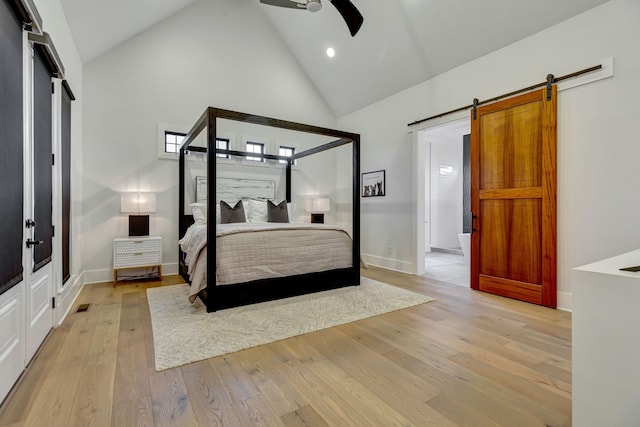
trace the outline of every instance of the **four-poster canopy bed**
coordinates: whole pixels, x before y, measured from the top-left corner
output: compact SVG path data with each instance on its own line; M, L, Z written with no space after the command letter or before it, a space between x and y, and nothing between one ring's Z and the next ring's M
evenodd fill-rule
M192 286L192 300L197 296L203 301L209 312L231 307L360 284L360 249L359 150L360 138L358 134L260 116L208 107L187 135L180 150L179 175L179 236L181 243L179 250L179 272ZM292 201L292 169L297 160L343 146L351 146L352 192L352 236L335 227L312 224L301 225L265 223L258 229L256 224L217 224L216 217L217 200L222 200L217 192L217 154L238 158L253 158L284 163L284 180L287 204ZM287 156L265 154L217 148L218 119L228 120L328 137L333 141ZM233 260L252 258L224 252L233 246L225 240L246 232L252 232L258 239L240 249L256 254L274 254L284 254L291 258L291 269L285 270L261 264L255 268L259 275L227 274L222 260L229 259L234 268L246 268ZM204 184L203 177L198 177L200 187L206 187L206 218L195 222L194 217L186 212L186 183L194 177L186 177L187 168L186 157L191 152L200 152L206 157L207 177L215 177ZM181 244L186 240L196 241L194 229L199 227L203 242L197 246L199 254L189 252L188 245ZM196 258L200 259L200 272L204 263L204 282L195 287L193 281L195 268L193 263ZM232 280L222 283L221 277L250 277L240 282ZM200 140L203 135L206 140L206 147L196 146L196 140ZM301 242L307 247L294 246L294 241ZM208 248L207 241L217 242ZM247 206L244 201L234 207ZM288 260L278 260L278 263L287 264ZM199 281L203 276L201 272L196 274ZM278 235L273 240L268 232ZM338 247L327 246L330 241ZM232 228L221 231L227 225ZM291 247L286 239L290 236ZM266 269L270 272L261 275Z

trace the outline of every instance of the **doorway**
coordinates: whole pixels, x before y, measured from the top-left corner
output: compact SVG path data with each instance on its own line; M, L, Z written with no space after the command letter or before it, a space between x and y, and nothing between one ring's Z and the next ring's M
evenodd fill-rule
M431 126L416 132L420 155L418 160L419 180L417 187L419 202L423 208L422 215L418 214L419 232L424 244L418 248L420 253L424 253L422 276L466 287L470 286L470 269L468 247L463 248L465 236L460 236L464 230L465 210L471 211L464 197L469 193L465 189L465 168L469 177L468 149L469 145L470 121L468 115L464 117ZM467 136L466 148L467 158L465 163L465 134Z

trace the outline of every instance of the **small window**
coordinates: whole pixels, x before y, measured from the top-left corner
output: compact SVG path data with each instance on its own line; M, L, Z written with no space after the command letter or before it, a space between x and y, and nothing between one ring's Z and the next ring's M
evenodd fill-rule
M219 149L229 150L230 139L218 138L216 140L216 148ZM228 154L216 153L216 157L219 158L229 159L231 157Z
M246 142L246 151L250 153L255 153L264 154L264 144L260 143L252 142ZM264 158L260 157L247 156L246 159L248 160L264 162Z
M182 133L169 131L165 131L164 146L164 153L178 154L183 141L187 134Z
M279 148L279 153L277 153L281 156L292 157L295 153L295 147L281 146ZM284 160L279 160L279 163L283 163L285 164L288 163Z

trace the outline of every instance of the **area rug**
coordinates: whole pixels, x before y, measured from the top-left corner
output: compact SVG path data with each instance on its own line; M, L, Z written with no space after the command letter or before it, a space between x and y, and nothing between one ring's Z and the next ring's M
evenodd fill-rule
M147 289L147 294L151 315L155 355L155 369L159 371L303 334L432 301L433 298L362 277L360 286L352 286L279 300L207 313L205 307L199 300L193 305L188 302L188 285L184 284Z

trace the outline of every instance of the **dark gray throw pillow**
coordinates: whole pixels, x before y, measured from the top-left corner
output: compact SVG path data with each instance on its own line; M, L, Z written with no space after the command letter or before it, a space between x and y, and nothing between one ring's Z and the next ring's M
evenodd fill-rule
M220 215L221 213L220 220L221 224L232 223L237 223L246 222L246 219L243 205L242 200L239 200L234 207L232 207L224 201L220 201Z
M277 223L289 223L289 220L286 199L277 205L275 205L270 199L267 202L268 213L268 217L267 221Z

